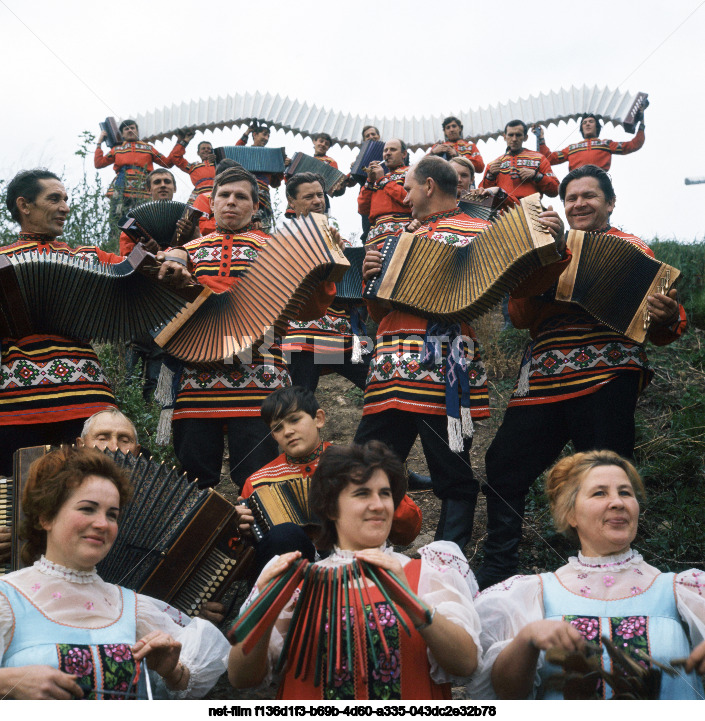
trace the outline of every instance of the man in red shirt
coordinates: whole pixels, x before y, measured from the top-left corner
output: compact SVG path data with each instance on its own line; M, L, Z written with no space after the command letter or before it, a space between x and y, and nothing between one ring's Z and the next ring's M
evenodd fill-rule
M548 160L552 166L568 161L570 171L585 165L594 165L608 171L611 165L612 155L626 155L641 149L645 141L645 124L643 118L643 111L641 111L641 121L635 137L631 141L620 142L600 139L601 124L598 118L592 114L585 115L581 122L580 131L584 141L572 144L560 151L551 152L545 143L543 126L540 129L539 150Z
M319 160L326 163L336 169L339 169L336 161L328 156L327 153L332 144L332 137L327 133L319 133L313 136L314 157Z
M539 153L524 148L523 144L528 138L527 124L520 120L511 120L505 127L504 138L507 145L507 151L488 165L480 187L485 188L499 187L507 192L510 196L506 203L514 204L520 199L538 192L549 197L555 197L558 193L558 181L552 171L548 160Z
M189 130L184 132L180 139L169 154L168 159L174 165L184 172L188 174L194 187L188 202L192 204L196 197L212 189L215 172L216 160L212 145L209 141L201 141L197 147L197 153L201 162L189 163L185 158L185 151L188 144L195 136L195 131Z
M388 173L378 161L371 162L368 171L368 179L358 196L358 212L363 216L369 216L371 227L366 240L366 246L380 249L387 238L403 231L411 219L410 209L405 203L406 192L404 188L404 181L408 167L408 156L406 144L401 139L393 138L385 143L383 157Z
M472 164L476 172L480 172L484 169L485 165L481 155L475 143L462 139L463 125L461 121L455 116L450 116L444 119L442 126L445 139L442 143L437 143L430 149L429 154L441 156L448 160L458 156L467 158Z
M629 458L633 455L635 434L634 415L638 396L653 376L644 347L602 324L576 304L555 301L555 283L572 261L568 250L565 259L542 269L512 291L509 308L512 321L516 328L529 328L532 339L501 426L486 454L488 535L484 548L484 561L475 574L481 589L501 581L517 572L519 543L521 539L525 499L535 479L554 462L570 439L578 452L606 448ZM571 171L561 183L560 194L571 229L609 233L632 243L648 256L654 254L643 241L612 226L610 218L617 200L609 176L601 168L589 165ZM648 336L655 345L665 345L677 339L686 327L685 312L676 299L675 289L667 295L655 294L647 300L652 321ZM615 270L616 276L630 271L621 268Z

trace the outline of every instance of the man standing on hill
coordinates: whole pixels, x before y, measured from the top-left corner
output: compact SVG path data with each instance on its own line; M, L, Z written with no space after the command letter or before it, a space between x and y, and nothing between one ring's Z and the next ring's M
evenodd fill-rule
M578 452L604 448L631 458L635 439L634 414L638 396L654 375L643 346L606 327L576 304L555 301L555 282L572 261L568 250L564 260L546 267L516 288L510 296L509 311L514 327L530 329L531 341L523 358L519 376L502 423L486 455L487 484L483 489L487 498L488 533L484 548L484 561L475 574L481 589L516 574L526 496L536 478L555 461L569 440ZM612 226L610 218L617 199L608 174L599 168L589 165L570 171L559 187L569 225L574 230L602 232L625 239L653 258L653 253L643 241ZM676 299L675 289L667 295L656 294L647 300L651 320L649 339L656 345L665 345L680 337L686 325L685 312Z

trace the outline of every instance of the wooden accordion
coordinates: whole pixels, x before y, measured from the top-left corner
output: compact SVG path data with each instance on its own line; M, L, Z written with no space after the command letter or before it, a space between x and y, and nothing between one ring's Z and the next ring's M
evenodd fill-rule
M650 320L647 308L647 297L656 293L666 294L679 278L680 271L647 255L635 245L627 240L606 234L571 230L568 235L567 245L573 255L570 266L560 275L556 291L556 300L577 303L602 323L638 343L643 343L648 332Z
M293 157L290 164L286 169L285 174L288 178L300 173L309 172L319 175L323 179L324 191L329 193L337 188L345 178L345 174L327 163L316 158L300 152L296 152Z
M496 222L477 235L469 245L457 247L408 233L390 239L383 245L383 270L367 284L363 297L387 300L394 306L428 318L449 322L471 321L488 311L507 293L540 267L559 260L554 240L538 219L541 208L538 193L521 200L521 204L504 213Z
M323 567L300 559L266 586L252 605L243 611L227 634L231 644L242 643L242 653L249 654L276 620L298 586L300 591L282 649L273 669L276 674L287 668L293 671L295 678L311 679L316 687L324 683L331 684L335 675L339 675L344 669L364 677L370 662L378 672L384 660L391 661L391 655L384 632L384 622L370 595L370 587L375 586L385 599L388 612L395 615L401 630L411 636L410 621L417 626L431 623L431 611L409 588L386 569L356 560L349 564L333 567ZM374 651L373 637L380 640L380 654ZM396 604L403 605L404 614Z
M221 363L255 346L272 328L276 335L285 336L288 321L296 319L301 309L322 280L339 281L350 264L331 236L325 216L313 213L307 216L289 221L260 252L241 279L230 289L222 293L211 295L190 317L187 323L177 322L167 327L155 337L156 342L170 354L186 362L200 364Z
M76 255L52 252L25 251L10 257L0 255L0 337L18 338L35 333L54 333L72 338L108 342L116 342L157 335L168 324L183 322L189 311L200 305L210 294L210 290L197 285L175 290L154 280L160 264L143 247L137 246L123 262L115 264L104 264Z
M310 507L309 498L310 478L294 478L258 487L246 500L246 504L253 514L254 522L252 530L255 537L259 542L273 526L284 523L294 523L301 526L311 526L318 525L318 521Z
M252 173L274 173L283 174L285 170L285 148L258 147L254 146L225 146L215 148L216 164L227 158L235 161Z
M175 246L179 246L188 241L191 237L181 237L177 225L178 220L185 219L193 225L204 213L182 202L170 200L161 200L141 204L128 212L128 220L120 228L138 243L141 237L153 238L163 249Z
M104 451L120 465L130 470L134 490L132 500L122 512L118 535L111 550L98 566L99 575L106 581L119 584L165 601L189 615L195 614L203 602L219 600L230 584L240 576L245 566L243 556L244 547L238 540L236 507L213 489L202 490L174 469L145 458Z

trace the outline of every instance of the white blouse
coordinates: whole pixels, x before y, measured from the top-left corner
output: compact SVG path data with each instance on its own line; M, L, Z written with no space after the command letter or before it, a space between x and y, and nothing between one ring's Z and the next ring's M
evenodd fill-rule
M91 628L97 628L113 623L122 614L122 595L117 585L104 582L95 571L81 572L55 564L43 557L33 565L2 578L25 595L33 605L52 621L61 624ZM136 641L155 629L167 633L182 644L180 660L190 671L189 685L185 690L171 692L175 698L202 698L226 669L230 646L223 634L210 622L198 618L191 620L185 625L177 623L173 611L169 613L169 606L147 596L137 594L136 615ZM14 615L0 583L0 662L12 638L14 626Z
M479 665L481 655L480 634L480 621L472 600L478 589L474 576L463 554L455 543L444 541L436 541L418 550L422 560L417 595L424 603L449 620L463 628L472 638L477 648ZM276 662L281 651L298 596L298 589L276 620L271 636L268 652L269 669ZM427 650L432 680L436 683L466 684L470 678L453 676L442 669L429 650ZM354 558L353 552L342 550L336 547L330 556L316 563L321 567L334 567L351 563ZM412 559L402 554L394 552L391 546L379 548L386 554L393 555L404 568ZM256 584L242 608L241 613L256 599L259 594ZM277 683L270 672L263 683ZM269 562L263 571L278 558L278 555Z
M489 699L496 698L491 679L492 666L501 652L527 624L544 619L544 610L541 579L537 575L527 576L518 575L486 589L474 601L482 623L481 641L484 653L484 665L473 677L469 690L470 698ZM585 557L581 554L570 558L567 564L556 571L556 575L561 584L573 593L598 600L612 600L638 595L648 588L661 571L645 562L640 553L630 549L623 553L605 557ZM705 639L705 571L691 569L676 575L675 590L677 609L687 628L694 648ZM540 683L539 671L543 665L545 655L543 651L538 659L533 696Z

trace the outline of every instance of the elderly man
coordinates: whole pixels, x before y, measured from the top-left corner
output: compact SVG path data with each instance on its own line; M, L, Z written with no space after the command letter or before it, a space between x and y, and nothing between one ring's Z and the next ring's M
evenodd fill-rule
M607 449L629 458L634 453L634 414L638 396L654 375L642 346L600 323L577 305L555 301L555 282L572 261L569 252L564 261L548 266L512 291L509 309L514 326L531 330L531 345L522 362L519 377L500 428L486 454L488 534L484 549L484 561L476 573L481 589L516 574L526 496L536 478L555 461L570 439L576 451ZM651 257L653 253L643 241L614 227L610 219L617 200L609 176L599 167L587 165L572 171L561 182L560 194L571 229L608 233L627 240ZM685 314L674 289L667 295L655 294L647 300L652 322L648 336L655 345L665 345L678 338L685 328ZM619 268L618 275L630 271Z
M103 154L102 143L108 135L104 130L98 138L94 159L94 165L97 170L112 165L116 175L109 187L107 195L110 199L110 217L112 224L112 231L116 239L119 235L118 221L134 206L149 199L149 194L146 188L146 177L154 168L154 162L166 168L172 167L172 161L161 154L150 144L139 140L138 126L134 120L126 119L118 126L124 142L112 148L107 154Z
M632 140L621 142L600 139L599 135L602 127L598 118L593 114L587 114L581 119L580 131L584 140L569 146L559 151L551 152L545 144L544 129L540 127L539 146L539 152L544 155L552 166L568 161L570 171L588 164L597 166L608 172L610 168L613 155L624 155L639 151L645 142L645 125L642 111L640 124L637 132Z
M94 350L85 342L52 334L34 334L21 338L2 338L2 383L0 387L0 474L12 474L12 456L16 448L70 442L79 434L84 419L99 410L114 405L115 400ZM69 212L67 192L57 175L47 170L36 169L19 172L7 187L7 206L14 220L20 224L21 230L17 242L0 249L0 255L10 257L17 253L32 251L53 252L61 255L90 258L105 263L121 262L123 258L92 246L71 248L59 239ZM185 269L186 252L176 249L170 257L180 262L164 262L159 272L159 280L182 280L190 277ZM158 258L163 261L168 257L161 253Z
M416 437L420 436L436 494L442 501L441 515L435 539L452 540L462 548L471 540L478 485L472 474L469 455L473 420L489 417L487 378L473 330L465 324L455 327L431 322L412 313L393 309L381 302L369 301L368 310L379 325L374 356L371 360L362 418L355 437L357 444L373 438L384 441L403 459L407 457ZM490 223L466 215L457 206L457 175L452 164L438 157L427 156L407 172L404 186L406 194L405 202L421 225L414 234L459 247L468 245ZM369 249L362 269L365 281L377 274L381 267L381 254ZM541 217L557 236L562 227L556 214L546 213ZM442 343L440 353L432 353L435 339ZM458 349L449 358L448 345Z
M286 339L282 343L282 349L290 355L289 368L293 385L301 386L315 393L321 373L335 372L364 391L369 355L360 353L360 361L353 362L353 347L360 344L359 336L365 332L359 314L359 308L349 302L337 300L328 309L325 315L313 321L290 321ZM301 173L291 177L287 183L287 196L289 207L296 217L307 216L310 212L323 213L325 209L325 196L322 179L314 173ZM335 238L342 243L337 230L331 229Z
M193 202L198 196L212 189L216 167L216 159L211 142L205 140L198 143L197 152L200 162L189 163L185 158L186 145L195 137L195 130L182 131L180 138L167 158L174 165L184 172L188 174L194 187L189 199L189 203Z
M239 489L249 475L276 457L277 447L260 416L260 405L266 396L278 388L290 385L290 378L278 343L276 339L252 349L251 359L234 359L234 364L208 369L186 366L177 369L178 385L173 414L174 445L177 457L193 481L197 479L202 488L219 484L224 449L223 426L227 425L230 473L233 482ZM211 201L217 227L214 233L192 241L183 246L190 255L196 279L218 293L235 285L272 237L252 227L253 216L258 206L258 183L254 175L241 168L230 168L216 176ZM306 308L301 311L301 319L317 318L324 314L335 294L334 283L323 283L317 288Z
M440 156L448 160L458 156L467 158L472 164L475 171L479 173L484 169L485 165L480 153L475 143L462 139L463 125L459 118L453 116L446 117L442 124L443 133L445 138L443 142L433 145L428 154Z
M520 120L512 120L505 125L504 137L507 147L506 152L488 165L480 187L487 188L499 187L507 192L509 196L506 202L509 205L537 192L554 198L558 193L558 182L546 158L540 153L522 147L528 136L527 124Z
M371 227L365 242L367 247L379 250L388 237L396 235L404 230L411 219L411 213L404 201L406 194L404 187L408 158L406 145L401 139L393 138L385 143L383 157L388 173L378 161L371 162L368 171L368 178L358 197L358 211L360 215L369 217Z

